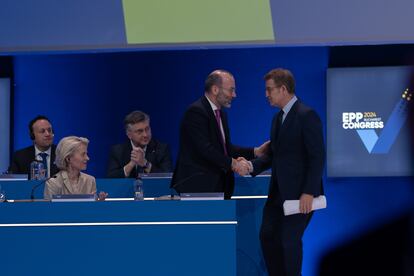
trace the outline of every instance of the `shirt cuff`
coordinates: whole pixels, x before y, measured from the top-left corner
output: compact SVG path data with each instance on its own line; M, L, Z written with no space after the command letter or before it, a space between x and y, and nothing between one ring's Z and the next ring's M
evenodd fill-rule
M249 169L249 173L252 173L253 171L253 165L251 161L248 161Z
M146 173L150 173L152 166L152 164L148 161L147 161L144 167L144 172Z

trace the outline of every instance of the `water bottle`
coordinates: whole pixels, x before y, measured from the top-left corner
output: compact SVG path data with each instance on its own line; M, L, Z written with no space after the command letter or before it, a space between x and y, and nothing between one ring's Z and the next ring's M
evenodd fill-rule
M44 180L45 178L45 169L43 163L39 161L35 160L30 164L30 179L33 180Z
M134 200L138 201L139 200L144 200L144 195L143 182L141 177L139 175L134 181Z
M2 188L0 184L0 203L3 202L7 201L6 200L6 194L4 190Z

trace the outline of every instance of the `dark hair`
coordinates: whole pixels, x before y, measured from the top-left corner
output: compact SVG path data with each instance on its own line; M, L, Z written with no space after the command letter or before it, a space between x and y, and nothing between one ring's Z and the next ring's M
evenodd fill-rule
M267 73L264 77L265 82L266 81L270 79L274 81L275 85L279 87L283 85L285 86L289 94L294 94L295 92L295 80L292 73L289 70L281 68L276 68Z
M150 119L149 115L141 111L133 111L126 116L124 120L124 126L127 131L130 124L134 124L139 123L145 121L149 121Z
M37 116L29 122L28 129L29 127L29 135L31 140L34 140L35 138L33 127L33 126L37 121L41 120L45 120L49 122L51 124L50 120L45 116L43 115L39 115Z
M222 85L222 74L227 74L234 78L232 74L228 71L221 69L220 69L212 72L208 75L205 81L204 87L204 91L208 93L211 89L213 85L220 86Z

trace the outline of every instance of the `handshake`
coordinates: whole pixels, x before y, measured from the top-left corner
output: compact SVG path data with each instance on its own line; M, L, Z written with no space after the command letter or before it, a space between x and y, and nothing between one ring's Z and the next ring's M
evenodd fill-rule
M244 176L252 172L253 170L252 163L244 158L243 157L239 157L236 159L232 158L232 164L231 166L233 171L242 176ZM258 147L254 147L254 156L259 158L265 155L269 152L270 148L270 141L267 141Z
M242 176L244 176L248 174L253 171L252 164L244 158L243 157L239 157L236 159L232 159L232 170L238 174Z

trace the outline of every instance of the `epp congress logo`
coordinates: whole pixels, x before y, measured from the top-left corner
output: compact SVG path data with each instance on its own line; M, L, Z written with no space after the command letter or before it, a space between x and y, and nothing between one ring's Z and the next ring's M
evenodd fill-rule
M370 154L387 154L395 141L401 129L408 117L408 107L412 98L412 94L407 87L403 93L393 110L386 124L385 124L381 117L378 117L376 112L342 112L342 128L346 130L356 130L365 147ZM378 137L376 130L381 129L380 135Z

